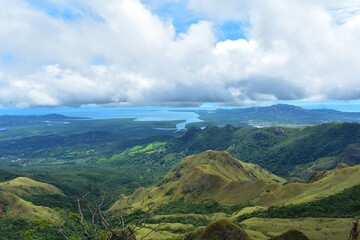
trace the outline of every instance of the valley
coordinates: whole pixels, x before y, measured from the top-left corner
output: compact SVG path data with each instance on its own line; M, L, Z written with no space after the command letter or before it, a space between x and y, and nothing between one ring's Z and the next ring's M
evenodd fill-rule
M55 115L33 116L1 116L0 147L0 236L4 239L61 239L86 239L84 229L96 239L107 239L111 236L128 236L120 239L201 239L217 234L218 229L228 228L243 235L243 239L268 239L279 236L289 230L299 230L310 239L346 239L349 233L353 217L360 215L360 128L359 115L327 110L311 111L289 106L276 105L272 107L216 111L213 115L197 112L203 122L189 123L186 130L172 131L181 121L135 121L131 119L88 119ZM270 123L260 128L251 126L250 117L258 122L265 121Z
M360 240L360 2L356 0L335 1L187 0L0 0L0 240Z

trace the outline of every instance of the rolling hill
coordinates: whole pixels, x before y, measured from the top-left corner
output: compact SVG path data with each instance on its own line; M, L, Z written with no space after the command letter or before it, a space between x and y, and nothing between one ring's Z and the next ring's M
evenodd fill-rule
M341 192L348 188L355 186L360 184L360 165L350 167L342 167L329 171L325 171L316 173L305 183L297 182L286 184L277 188L270 192L266 192L260 195L258 199L254 203L261 206L272 206L288 204L298 204L312 201L336 194Z
M111 207L110 211L116 211L131 206L135 208L144 209L150 206L156 207L169 202L180 200L191 203L198 202L214 201L223 204L228 204L232 205L250 202L254 205L266 207L288 204L297 204L309 202L341 192L345 189L360 184L360 165L351 167L341 165L336 169L329 171L319 172L315 174L306 182L294 182L290 181L285 184L285 180L267 171L256 165L242 162L233 157L228 152L207 151L196 155L190 156L184 159L156 185L147 189L143 188L137 189L131 196L122 198Z
M38 219L47 219L55 221L60 219L59 214L52 209L47 207L34 205L34 204L30 202L25 200L24 198L35 195L44 195L42 194L58 195L62 196L63 194L61 190L49 184L39 182L28 178L23 177L19 177L12 180L0 183L0 199L1 213L5 216L16 218L31 220L32 221Z
M336 169L314 173L307 181L286 181L256 165L240 161L224 151L206 151L199 154L186 157L156 185L146 189L141 187L128 197L123 196L109 209L109 213L115 217L124 211L133 214L140 210L146 211L151 208L154 213L150 219L153 227L158 223L165 224L161 231L156 232L153 239L169 239L163 231L164 229L171 230L173 237L182 236L173 229L191 229L201 235L204 228L198 228L198 226L205 226L214 221L227 217L241 225L251 239L268 239L273 236L280 235L288 230L293 229L301 230L312 239L321 239L329 233L326 224L329 220L333 224L340 223L343 229L349 219L326 219L326 212L322 212L323 208L317 204L321 199L326 204L330 199L351 200L349 193L356 191L355 187L360 185L360 165L350 167L341 163ZM305 219L301 218L279 219L264 214L269 210L278 211L287 207L294 212L288 214L294 214L298 206L305 211L316 205L313 215L320 214L322 218L314 217ZM337 239L346 235L346 231L337 228L328 239ZM240 211L225 207L239 206L244 204ZM346 212L341 217L353 216ZM292 223L306 224L299 227ZM289 226L282 226L283 222L287 222ZM262 226L269 220L269 226ZM250 203L250 207L246 207L246 203ZM218 207L214 202L224 207ZM356 208L356 202L351 206ZM313 216L309 212L306 216ZM264 219L260 218L252 218L264 216Z
M256 165L239 161L226 152L208 151L196 155L190 156L181 161L171 172L166 175L160 183L155 186L148 189L141 188L136 191L128 198L122 199L113 205L110 211L115 211L125 207L128 203L137 208L144 208L154 204L158 206L167 202L181 199L187 202L199 202L212 200L224 204L232 204L249 201L257 197L260 193L274 189L286 181L280 177L276 176Z
M296 166L293 170L289 172L289 176L307 176L311 175L314 171L321 171L333 169L340 163L344 163L351 166L358 165L360 164L360 144L350 144L339 154L334 156L322 157L313 162L306 164L301 164Z
M337 156L347 152L343 157L347 157L346 163L352 165L357 164L356 152L357 146L360 142L360 123L328 123L319 125L296 128L283 127L253 128L239 128L229 125L222 127L209 126L204 129L194 128L190 128L184 135L169 142L167 146L168 152L179 152L185 155L196 154L208 150L227 151L235 157L244 161L254 163L282 177L296 177L307 178L313 172L296 171L296 166L303 166L315 162L320 158ZM324 165L328 164L323 170L333 169L339 163L328 163L330 159L326 159Z

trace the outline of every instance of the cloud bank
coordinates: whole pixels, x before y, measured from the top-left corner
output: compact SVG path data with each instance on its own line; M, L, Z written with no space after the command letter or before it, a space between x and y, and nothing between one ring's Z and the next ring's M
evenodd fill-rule
M340 1L281 0L275 1L227 0L223 1L207 0L187 0L186 5L190 13L199 15L199 21L187 27L185 32L179 33L170 19L153 10L151 5L176 4L177 0L169 1L156 0L144 2L137 0L108 0L104 2L92 0L67 1L49 0L52 8L36 6L29 1L19 0L0 0L3 10L0 14L0 106L15 107L103 104L128 105L179 105L200 104L204 102L215 102L223 104L246 104L264 101L287 100L301 100L314 101L332 99L360 99L360 21L359 4L352 0ZM215 29L219 24L229 21L248 26L243 31L244 39L218 41Z

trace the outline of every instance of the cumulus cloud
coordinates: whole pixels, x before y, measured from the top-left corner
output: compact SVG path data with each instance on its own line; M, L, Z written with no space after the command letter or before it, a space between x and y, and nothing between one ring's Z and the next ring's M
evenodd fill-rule
M248 0L228 0L216 1L210 0L212 1L202 0L188 0L188 6L189 8L198 12L209 18L212 18L213 20L222 22L225 21L233 21L246 20L249 14L249 9L250 11Z
M55 6L71 10L77 17L69 18L56 16L23 0L0 0L4 10L0 14L0 60L0 90L0 105L14 107L102 104L144 105L149 104L199 104L205 102L218 102L224 104L241 104L260 101L289 100L360 99L359 79L360 73L360 60L357 54L360 50L360 18L356 1L326 1L294 0L264 1L236 0L217 1L187 0L188 10L197 12L205 18L189 26L187 32L178 34L170 19L165 19L151 10L151 4L163 4L162 0L149 1L145 4L137 0L109 0L105 3L94 0L62 1L50 0ZM248 23L245 32L246 39L218 41L213 25L225 21Z

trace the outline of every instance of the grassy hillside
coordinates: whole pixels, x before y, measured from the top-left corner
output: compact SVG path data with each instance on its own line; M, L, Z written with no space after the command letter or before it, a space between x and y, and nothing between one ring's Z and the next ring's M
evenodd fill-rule
M243 220L254 217L269 218L281 218L285 219L289 218L294 219L294 218L311 217L352 217L360 215L360 185L356 185L341 192L330 196L321 198L313 201L296 205L293 204L280 206L275 206L265 209L254 210L253 212L247 213L241 210L239 214L238 220Z
M239 161L226 152L207 151L200 154L187 157L157 185L147 189L141 188L134 192L131 196L122 198L110 208L110 212L114 213L130 206L144 210L151 206L155 206L157 214L186 213L211 214L217 212L229 213L237 211L247 206L252 205L264 207L307 203L343 192L346 189L360 184L360 166L338 168L330 171L316 174L306 182L291 182L284 184L284 180L255 165ZM233 205L233 208L222 206L221 204ZM327 214L319 216L334 216ZM350 195L349 200L354 196Z
M61 219L54 209L58 207L77 212L73 197L88 193L90 198L99 200L104 193L108 193L106 207L114 199L119 199L108 212L115 224L119 225L118 214L124 207L129 209L129 203L136 208L124 215L127 223L131 223L153 205L151 217L137 234L143 237L160 223L161 225L148 239L181 239L186 232L196 231L198 227L204 227L213 221L226 217L235 220L241 215L250 213L245 221L237 222L246 232L251 239L267 239L281 234L290 229L301 230L312 239L343 239L345 230L337 229L337 224L348 231L349 227L344 224L345 219L319 219L314 217L351 217L358 213L358 186L360 182L360 166L348 167L341 163L355 165L360 163L360 123L332 123L300 128L279 127L259 128L237 128L230 125L222 127L191 128L183 134L154 129L157 123L134 123L129 120L90 121L83 126L75 121L70 126L56 126L49 131L35 124L22 134L22 126L14 126L12 136L9 132L0 134L1 161L0 180L0 201L1 213L7 216L0 221L14 227L6 232L16 231L16 223L25 230L37 219ZM302 181L287 181L281 177L303 177ZM334 169L313 175L314 171ZM251 217L260 217L257 224ZM165 126L174 126L169 121ZM309 181L303 180L312 174ZM299 217L312 217L308 219L299 219ZM327 226L333 227L334 231L329 230ZM130 194L125 198L122 193ZM274 217L291 219L274 219ZM279 175L274 175L269 169Z
M181 161L160 183L153 187L148 189L141 188L128 198L121 200L114 205L110 210L115 211L120 209L130 202L134 207L143 208L153 204L157 205L181 199L187 202L199 202L207 200L213 200L220 203L227 204L245 203L255 198L263 191L269 191L284 183L284 179L274 175L256 165L242 162L234 158L226 152L207 151L200 154L188 157Z
M137 145L133 147L125 149L125 150L119 153L113 155L109 158L101 158L98 160L99 162L116 161L123 161L129 158L131 158L137 155L139 155L143 156L143 154L149 155L152 154L166 151L165 147L167 143L168 142L163 142L155 141L157 142L153 142L146 145Z
M36 195L48 194L53 195L63 196L62 191L55 187L51 185L35 181L28 178L20 177L6 182L0 183L0 200L1 212L3 216L8 217L24 219L30 220L41 219L49 219L56 221L60 220L59 214L55 211L47 207L39 206L23 199Z
M256 218L252 218L244 221L239 225L246 229L250 229L254 231L259 232L266 236L266 238L258 238L259 240L264 239L270 239L268 238L280 235L289 230L295 229L304 233L309 239L314 240L332 240L347 239L351 228L351 223L352 219L348 218L312 218L290 219L278 219Z
M268 206L268 202L276 205L281 204L308 202L306 206L316 207L323 206L334 201L344 206L343 201L350 202L352 198L356 197L357 191L343 190L347 186L359 185L359 166L351 167L342 167L325 173L319 174L311 178L308 183L290 183L284 184L284 180L253 164L244 163L234 158L226 152L206 151L206 152L186 158L157 185L148 189L140 189L130 196L129 201L135 208L141 208L145 211L153 203L157 206L144 226L136 233L138 237L143 237L156 228L157 230L149 235L149 239L182 239L186 232L197 231L198 227L205 227L211 222L225 217L229 217L241 209L246 213L248 204L248 198L254 204ZM271 218L279 215L259 215L270 219L253 221L249 219L237 223L244 229L250 239L265 239L282 234L288 230L293 229L302 231L311 239L327 239L322 237L326 236L330 239L341 239L346 231L335 224L340 225L348 231L348 227L344 225L343 219L337 219L313 218L288 220ZM21 218L31 220L42 218L57 219L57 213L48 208L36 206L25 200L25 196L30 197L30 195L47 196L42 194L63 194L58 188L25 178L19 178L1 184L9 193L0 197L7 200L4 205L7 214L14 214L9 209L20 209L22 214L30 217ZM286 210L289 214L300 211L305 212L304 204L273 208L260 212L262 213ZM117 213L126 199L117 203L110 210L116 224L118 224ZM123 216L130 222L143 214L142 211ZM317 205L315 199L326 197ZM324 213L321 217L331 216L328 213ZM311 213L317 213L312 207ZM266 227L263 222L271 224ZM336 195L332 194L337 192L343 192ZM342 209L338 206L333 205L337 209ZM331 224L332 230L327 229ZM256 211L257 207L250 207ZM236 204L242 201L243 205Z
M317 181L313 181L306 183L290 183L277 188L269 192L263 193L259 197L255 202L256 205L267 206L271 206L285 204L298 204L312 201L338 193L342 192L343 190L360 184L360 166L348 167L337 169L322 173L318 174L315 179Z
M10 193L15 194L19 196L35 195L47 193L48 194L54 194L63 195L62 191L56 187L49 184L44 183L33 180L29 178L23 177L19 177L12 180L1 183L0 184L0 189L1 191Z

